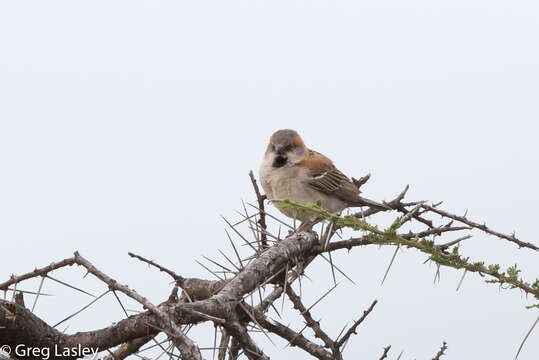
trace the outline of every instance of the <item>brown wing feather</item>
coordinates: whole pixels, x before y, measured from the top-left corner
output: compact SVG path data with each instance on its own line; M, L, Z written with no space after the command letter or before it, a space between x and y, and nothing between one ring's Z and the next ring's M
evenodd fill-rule
M309 185L321 192L333 195L350 204L354 204L360 201L358 189L349 178L337 169L329 158L313 150L309 150L309 156L299 164L299 165L309 169L312 180L309 181Z

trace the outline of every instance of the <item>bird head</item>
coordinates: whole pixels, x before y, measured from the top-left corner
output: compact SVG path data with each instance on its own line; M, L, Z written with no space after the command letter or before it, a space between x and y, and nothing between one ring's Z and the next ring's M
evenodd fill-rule
M272 167L277 168L281 167L289 163L294 164L300 162L304 157L307 152L304 142L296 131L288 129L277 130L271 137L266 152L266 156L270 156L273 158Z

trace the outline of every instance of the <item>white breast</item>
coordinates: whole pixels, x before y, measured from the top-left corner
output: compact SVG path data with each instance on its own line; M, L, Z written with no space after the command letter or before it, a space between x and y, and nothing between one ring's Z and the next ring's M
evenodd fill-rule
M338 213L346 207L345 203L338 199L327 195L311 187L307 182L311 179L303 169L295 165L288 164L278 168L273 168L273 156L270 154L265 157L260 169L259 173L261 184L267 196L268 200L288 200L305 205L310 205L315 204L320 201L325 209L334 213ZM292 209L279 206L278 202L272 203L282 212L289 217L304 221L308 220L311 221L317 216L312 213L299 212Z

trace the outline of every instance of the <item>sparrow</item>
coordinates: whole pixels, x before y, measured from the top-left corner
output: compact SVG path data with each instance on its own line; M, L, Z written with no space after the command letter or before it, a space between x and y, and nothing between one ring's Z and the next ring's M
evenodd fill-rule
M267 198L285 215L303 222L315 222L320 219L320 215L310 211L297 209L283 204L281 200L287 200L304 205L310 205L317 204L329 212L339 214L346 208L350 207L369 206L389 210L388 206L360 197L358 188L348 177L338 170L330 159L318 152L307 148L302 139L296 131L288 129L282 129L272 134L259 170L259 177Z

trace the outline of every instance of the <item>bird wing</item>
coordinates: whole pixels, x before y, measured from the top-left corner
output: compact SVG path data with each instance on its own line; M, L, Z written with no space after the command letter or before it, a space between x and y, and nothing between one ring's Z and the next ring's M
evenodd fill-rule
M336 168L330 159L323 155L313 150L309 150L309 156L299 164L303 168L307 169L309 178L308 184L315 189L323 193L337 197L347 203L354 204L360 200L358 189L349 178Z

